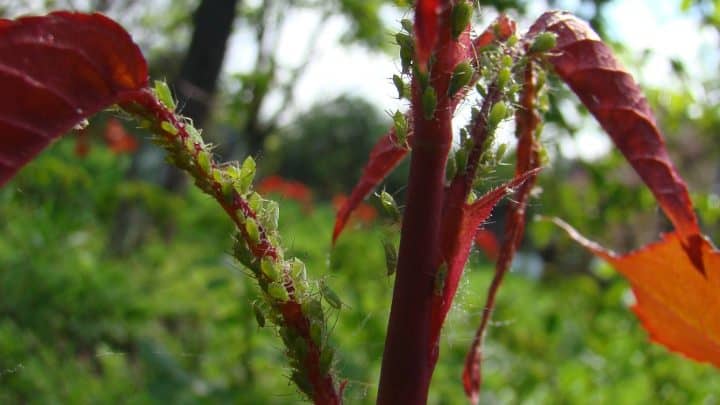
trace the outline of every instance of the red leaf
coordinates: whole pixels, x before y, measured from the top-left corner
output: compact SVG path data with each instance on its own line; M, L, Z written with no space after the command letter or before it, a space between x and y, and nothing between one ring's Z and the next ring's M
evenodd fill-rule
M136 139L126 131L124 127L120 121L114 118L110 118L107 122L104 134L104 137L109 149L115 154L130 153L136 151L138 147L138 143Z
M352 212L362 201L401 161L407 154L409 149L399 144L396 138L394 128L390 132L383 136L373 148L370 154L368 162L364 169L360 179L354 188L350 196L338 210L333 233L333 244L335 242L344 228Z
M680 353L696 361L711 363L720 368L720 251L714 249L710 243L703 239L700 248L701 257L707 272L702 274L694 270L694 265L689 259L682 246L680 236L676 233L665 234L660 241L628 254L620 255L603 248L596 243L586 239L566 223L555 218L555 223L565 229L572 238L599 257L607 261L629 280L637 301L632 308L653 340L672 351Z
M500 247L497 238L494 233L488 230L482 229L475 234L474 240L475 243L485 254L491 261L495 261L497 259Z
M138 48L124 29L110 19L99 14L87 14L58 12L42 17L26 17L13 21L0 19L0 88L4 89L0 103L0 186L6 182L23 166L55 139L69 130L83 119L110 105L118 102L130 93L147 85L147 65Z
M443 257L447 267L447 272L442 293L435 296L433 304L431 339L430 341L433 346L437 343L444 320L450 308L461 278L463 270L469 256L473 240L480 226L490 215L495 205L505 196L513 192L515 188L520 186L538 173L540 169L534 169L515 177L510 181L487 193L479 199L471 204L463 204L459 211L446 214L443 221Z
M415 33L416 39L415 43L416 51L416 59L421 69L424 69L428 61L433 48L437 41L438 36L439 18L438 7L439 9L439 0L418 0L415 13Z
M276 175L265 177L261 182L259 182L256 188L260 194L269 194L276 193L287 199L293 200L303 204L306 210L312 208L312 192L310 188L304 184L298 181L288 180Z
M497 294L511 263L517 249L524 235L525 223L525 213L532 188L536 180L536 174L532 174L520 187L516 194L516 200L511 203L502 243L496 263L494 276L489 287L481 320L466 358L462 378L465 391L472 404L477 404L479 400L479 395L482 378L481 367L483 338L493 310ZM533 171L537 172L540 164L539 149L535 136L540 119L536 110L537 93L535 71L533 64L529 64L525 70L523 89L520 99L521 108L516 109L516 135L518 139L516 175Z
M545 31L557 33L557 46L549 59L559 76L569 85L599 122L650 189L684 241L693 260L702 268L698 250L700 233L696 217L692 207L687 188L668 156L663 139L647 101L633 78L621 65L614 56L611 50L586 23L567 13L561 12L550 12L541 16L530 29L529 36Z

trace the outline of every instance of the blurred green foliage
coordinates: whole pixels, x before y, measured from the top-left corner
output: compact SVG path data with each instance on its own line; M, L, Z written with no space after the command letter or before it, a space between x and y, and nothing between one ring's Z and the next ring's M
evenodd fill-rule
M124 184L121 176L129 160L97 147L82 161L73 156L73 138L66 138L21 172L0 194L0 403L116 403L120 398L127 403L295 403L299 396L289 384L279 340L254 322L251 305L258 292L242 269L230 261L231 229L218 206L195 190L182 199L140 182ZM537 279L526 276L520 260L501 292L493 324L487 337L483 403L620 403L720 403L720 377L712 367L692 363L651 344L627 306L630 297L627 284L603 264L592 261L592 274ZM340 294L345 306L335 314L333 340L338 349L338 370L348 381L347 403L373 403L393 280L385 275L381 226L353 225L332 251L329 244L333 213L329 207L320 203L311 213L290 201L282 201L281 230L285 245L301 258L315 276L323 277ZM479 318L491 272L488 262L474 254L445 330L440 362L434 377L430 404L464 403L459 377L466 352ZM143 190L134 195L149 207L165 207L177 222L178 234L170 245L157 234L151 234L142 246L127 257L114 259L106 250L107 236L119 190Z
M316 104L289 126L281 130L267 141L263 161L263 170L269 174L276 174L303 182L318 192L321 197L328 199L339 193L349 193L359 178L370 151L379 138L387 132L390 125L390 120L364 99L350 96L341 96L324 103ZM406 162L386 180L386 187L390 190L396 191L404 185L408 170Z

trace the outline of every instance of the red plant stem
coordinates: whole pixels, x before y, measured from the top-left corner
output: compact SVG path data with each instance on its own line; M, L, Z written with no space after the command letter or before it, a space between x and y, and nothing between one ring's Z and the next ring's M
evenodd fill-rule
M489 287L481 321L473 340L470 351L467 356L465 367L465 377L471 376L475 381L465 381L465 388L473 404L478 402L478 391L482 381L481 365L482 353L482 341L494 308L497 294L524 234L525 220L525 213L530 194L537 176L533 175L524 183L520 187L516 194L517 200L511 203L511 207L503 241L496 265L494 277ZM539 157L536 143L534 137L539 120L535 107L536 92L534 71L532 61L525 70L524 87L516 116L518 144L516 174L521 174L533 169L539 167Z
M434 364L429 358L433 289L435 274L441 262L441 225L444 191L445 167L452 140L452 100L447 94L450 77L457 63L464 58L465 50L451 37L449 20L450 6L440 14L440 29L435 51L436 60L430 72L430 85L435 89L437 96L437 106L431 119L425 119L421 99L423 90L416 76L413 80L413 97L412 104L414 131L407 196L402 228L397 271L380 378L377 403L381 405L394 405L398 404L419 405L426 403L429 386Z
M283 326L300 335L308 348L308 352L302 364L303 369L307 372L309 382L312 386L312 399L315 404L322 405L342 405L341 390L336 390L332 374L322 371L320 365L321 348L315 343L310 334L310 320L302 311L301 305L295 299L295 289L290 278L286 278L284 284L290 299L279 307L283 320ZM204 191L213 196L226 212L243 236L252 253L258 260L266 256L275 259L279 257L278 248L271 242L261 224L257 224L260 230L258 243L252 243L237 211L241 211L243 216L257 220L257 213L253 211L247 202L237 191L233 191L232 199L223 194L221 187L206 172L198 171L192 175L203 177L205 182L212 185L211 189ZM185 129L185 124L171 111L158 102L149 90L142 90L127 95L119 104L126 110L137 115L148 117L155 124L154 133L163 134L168 140L184 142L189 136ZM167 134L159 123L164 121L168 122L178 129L178 135ZM196 159L197 155L190 158Z

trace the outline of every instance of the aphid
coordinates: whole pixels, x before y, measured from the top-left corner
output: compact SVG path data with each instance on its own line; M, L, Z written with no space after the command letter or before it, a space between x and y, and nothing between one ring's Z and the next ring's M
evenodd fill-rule
M383 190L378 196L381 205L386 214L388 214L394 222L399 222L401 218L401 214L397 204L394 199L392 195Z
M407 120L404 115L400 111L396 111L392 118L394 123L395 133L398 142L400 146L405 146L407 142L408 129L408 125Z
M258 244L260 241L260 235L259 228L256 222L251 218L247 218L245 225L245 229L248 236L250 240L253 244Z
M469 60L466 60L459 63L455 68L451 76L450 82L448 88L448 95L451 97L455 95L459 90L470 83L475 72Z
M323 298L327 301L329 305L336 309L341 309L342 303L339 297L324 281L320 281L320 291Z
M537 35L533 41L530 47L530 53L543 53L548 51L555 47L557 43L557 34L550 32L544 32Z
M197 161L199 166L204 172L209 173L210 173L211 169L211 158L209 152L208 152L204 150L200 150L197 155Z
M154 89L155 95L158 99L162 103L171 110L175 110L176 105L169 87L166 82L158 80L154 81Z
M266 319L262 309L256 300L252 305L256 321L261 328L265 326L266 322Z
M453 8L451 16L451 28L453 39L457 40L458 38L470 23L472 16L473 10L472 6L469 2L465 1L459 1Z
M394 274L396 270L398 257L397 256L397 250L393 242L389 240L384 240L383 243L386 261L387 275L390 276Z
M274 282L267 285L267 293L274 299L278 301L283 302L287 301L289 298L288 292L282 284L277 282Z
M503 101L499 101L493 105L489 114L488 119L488 128L491 132L495 130L502 120L506 118L507 112L507 105Z
M435 110L437 106L437 97L434 87L428 86L425 90L422 95L422 102L423 114L425 119L429 120L433 118L435 113Z
M179 130L171 123L167 121L162 121L161 124L161 129L170 134L174 136L178 134Z
M444 261L437 271L435 276L434 289L434 294L440 296L442 295L445 287L445 283L447 275L448 269L447 265Z
M261 261L261 271L266 277L272 281L277 281L280 277L280 273L277 265L273 259L267 257L263 257Z

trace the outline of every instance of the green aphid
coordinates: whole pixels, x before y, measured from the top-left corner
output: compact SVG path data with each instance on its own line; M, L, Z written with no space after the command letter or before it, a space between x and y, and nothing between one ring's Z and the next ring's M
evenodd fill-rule
M487 90L484 83L478 83L475 88L476 88L476 90L480 95L480 96L484 98L487 97Z
M310 319L316 321L321 322L324 320L324 316L321 302L316 299L310 299L302 304L302 309L303 313L307 315Z
M292 380L301 391L308 396L312 398L313 394L313 388L307 376L303 371L299 370L294 370L291 376Z
M263 207L260 216L261 221L266 230L273 231L278 228L279 220L279 206L277 202L270 200L263 200Z
M456 177L457 173L457 165L455 157L455 155L451 153L448 157L445 174L446 181L449 182L453 180Z
M249 155L243 162L240 168L239 179L238 184L239 192L242 194L246 193L249 189L254 179L256 172L256 163L254 159Z
M499 89L505 89L507 86L512 80L512 74L510 68L506 67L504 67L499 70L497 77L497 85Z
M466 60L459 63L455 68L451 76L450 82L448 88L448 96L452 97L461 89L466 86L470 83L475 72L470 61Z
M383 190L378 196L381 205L386 214L391 217L392 221L399 222L401 218L400 210L392 195Z
M413 22L409 19L402 19L401 21L401 25L404 30L408 33L412 33L414 29L414 27Z
M494 132L494 131L503 119L504 120L507 115L508 108L505 102L499 101L493 105L489 114L488 119L488 128L490 132Z
M501 162L505 155L507 151L508 145L507 143L503 143L499 145L495 154L495 161L497 162Z
M280 278L280 273L278 264L271 258L267 257L263 257L261 260L261 271L269 280L274 281L278 281Z
M162 103L172 111L175 111L176 105L174 100L170 89L166 82L158 80L154 81L154 87L155 95Z
M263 201L262 197L257 193L256 192L252 192L247 198L248 205L251 210L256 213L260 211L262 207Z
M320 370L322 374L327 374L330 370L334 356L334 351L331 347L327 347L321 352L319 362Z
M408 131L408 123L406 117L400 111L396 111L392 117L395 129L395 134L399 145L404 147L407 143Z
M448 268L447 264L444 261L437 271L435 276L434 289L434 294L440 296L442 295L444 290L447 276Z
M258 244L260 241L260 235L259 228L256 222L251 218L247 218L245 225L245 229L249 239L254 244Z
M297 258L293 258L291 265L291 275L294 280L306 280L306 266L301 260Z
M168 121L162 121L161 124L161 129L170 134L174 136L178 134L179 130L173 124Z
M289 295L286 289L280 282L274 282L267 285L267 293L274 299L281 302L285 302L289 300Z
M437 97L434 87L428 86L425 90L422 95L422 104L423 114L425 119L429 120L433 119L437 105Z
M463 174L466 169L469 152L468 147L467 149L464 144L462 147L457 150L454 157L456 174L457 173Z
M470 24L473 12L473 8L471 4L466 1L462 0L453 7L451 17L451 30L453 39L457 40L462 33L468 26Z
M400 32L395 35L395 39L397 44L402 48L408 48L412 49L413 45L413 40L411 36L409 34Z
M412 65L413 57L414 52L412 48L401 47L400 51L400 55L402 72L406 74L409 73Z
M477 194L473 191L471 190L468 194L466 201L467 204L471 204L478 200Z
M393 75L392 79L398 93L398 98L401 99L405 98L409 98L409 87L403 80L399 75Z
M186 125L185 128L186 131L189 135L193 142L198 142L202 141L201 132L201 130L196 129L194 126L190 125Z
M542 32L536 36L532 43L530 47L530 53L543 53L548 51L552 49L556 46L557 42L557 34L550 32Z
M309 352L307 343L303 337L298 335L293 341L292 349L298 359L304 360L308 353Z
M312 340L316 347L321 348L323 344L323 326L321 322L311 322L310 329L310 335Z
M388 276L392 276L395 272L397 267L398 256L397 249L392 241L388 240L383 240L383 244L385 255L387 274Z
M200 150L197 154L197 160L198 164L202 171L209 174L210 173L212 168L211 161L211 157L210 153L205 150Z
M326 301L331 306L336 309L340 309L342 305L342 302L339 297L324 281L320 281L320 290L321 294Z
M259 327L263 328L265 326L266 322L265 314L264 314L263 310L256 300L252 305L255 317L255 318L259 326Z

